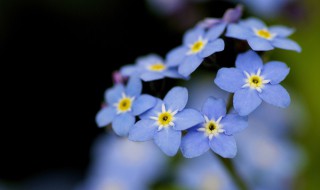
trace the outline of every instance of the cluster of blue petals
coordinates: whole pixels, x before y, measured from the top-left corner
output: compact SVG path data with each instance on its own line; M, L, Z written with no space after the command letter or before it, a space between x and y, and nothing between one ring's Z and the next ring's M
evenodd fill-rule
M282 108L288 107L290 103L290 97L287 91L279 83L284 80L290 70L285 63L277 61L271 61L264 64L261 57L254 51L267 51L278 48L300 52L301 48L297 43L287 38L294 30L290 28L279 26L268 27L261 21L255 18L240 20L241 14L241 6L227 11L222 19L207 19L197 24L195 28L188 30L185 34L181 45L168 52L164 59L154 53L138 58L134 64L124 66L120 70L121 76L130 78L126 85L120 83L105 92L106 106L101 109L95 118L99 128L111 124L114 131L118 136L127 137L133 141L147 141L152 140L167 156L174 156L180 150L187 159L202 155L210 149L221 156L227 158L233 158L237 152L236 142L233 135L245 129L248 125L248 116L263 102ZM188 100L188 90L183 87L175 87L170 90L163 99L146 94L142 94L142 81L149 82L166 78L183 79L189 79L191 74L203 63L206 58L224 50L225 44L223 38L227 37L246 41L251 49L238 55L234 67L230 68L222 68L218 70L214 83L223 90L231 93L233 109L233 113L228 113L226 101L210 97L204 102L201 110L186 108Z

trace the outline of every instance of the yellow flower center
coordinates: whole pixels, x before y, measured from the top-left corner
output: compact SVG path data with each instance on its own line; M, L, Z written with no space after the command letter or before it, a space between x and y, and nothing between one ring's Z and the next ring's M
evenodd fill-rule
M211 120L206 116L204 116L205 120L205 122L202 128L199 128L198 131L202 131L203 132L208 136L210 140L215 136L220 135L218 134L224 132L224 129L222 129L222 124L221 126L220 122L222 118L223 117L219 117L216 121L211 119Z
M154 116L152 116L149 118L156 121L156 125L158 125L158 131L162 130L165 126L166 127L174 126L175 114L179 111L178 110L174 111L168 110L167 111L164 104L162 104L162 107L161 112L158 113L156 117Z
M166 69L166 66L164 64L160 63L156 63L151 65L147 68L152 71L160 72Z
M168 112L164 112L164 113L159 114L158 119L158 123L163 126L166 127L171 126L169 125L171 121L172 123L173 118L172 114Z
M260 70L259 68L256 74L251 74L251 76L248 72L244 72L247 78L246 77L245 84L241 87L246 88L244 87L249 87L258 91L258 92L262 92L263 86L271 81L269 80L265 80L264 77L260 76L261 72L261 68Z
M253 75L251 76L247 79L250 86L250 87L255 88L259 88L263 86L263 78L261 76Z
M206 134L210 135L211 134L216 134L218 132L219 128L219 126L215 121L211 120L206 123L205 124L205 130Z
M134 97L129 97L124 94L122 94L122 98L118 101L119 102L114 104L114 105L117 109L117 113L119 114L120 113L124 113L130 111L131 111L133 100L134 102Z
M265 39L270 40L274 37L274 34L270 33L267 29L262 29L258 30L255 30L255 34L260 37Z
M202 51L206 45L207 44L207 40L202 39L202 37L199 37L198 41L197 41L194 43L190 45L189 46L190 49L187 54L189 55L194 54L196 54Z

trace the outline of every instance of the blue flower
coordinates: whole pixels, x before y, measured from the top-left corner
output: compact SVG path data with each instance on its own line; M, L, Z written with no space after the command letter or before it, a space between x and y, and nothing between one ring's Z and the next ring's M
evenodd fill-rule
M186 32L183 39L183 45L176 48L170 51L167 55L167 64L170 66L179 66L178 71L180 74L186 77L196 70L205 58L211 55L216 52L220 52L220 51L224 50L224 41L218 37L222 34L225 28L226 23L221 23L216 25L206 32L202 27L197 27Z
M205 29L208 29L213 27L218 24L223 23L227 24L236 22L240 19L242 15L243 9L241 5L239 5L234 8L227 9L224 14L222 18L221 19L215 18L207 18L202 21L199 22L197 26L201 27ZM225 24L224 26L226 26Z
M154 54L151 54L146 56L138 58L135 65L129 65L122 67L120 71L123 76L129 76L138 75L142 80L147 82L150 81L162 79L166 77L173 78L183 78L178 72L176 68L169 67L163 59L159 56Z
M241 117L236 114L226 114L226 107L225 102L221 99L217 99L209 97L203 106L202 111L203 116L206 121L188 131L188 133L183 137L181 145L181 150L184 156L188 158L191 158L199 156L206 152L211 148L214 152L225 158L231 158L235 156L237 151L235 139L232 135L246 128L247 126L247 117Z
M289 106L290 102L290 97L287 91L279 84L288 74L290 69L284 63L277 61L272 61L263 65L262 59L254 51L249 51L239 55L236 60L236 68L223 68L218 71L216 78L214 81L220 88L226 91L234 93L234 97L233 102L235 110L242 116L250 114L253 111L261 104L262 100L272 105L284 108Z
M94 145L92 157L93 162L91 164L86 178L84 182L80 184L78 190L98 190L105 189L112 190L116 189L131 190L143 190L149 189L148 186L156 180L164 171L163 169L166 163L165 157L162 152L155 148L155 146L152 142L140 143L132 142L125 138L118 138L114 134L110 135L103 135L98 138Z
M177 183L182 189L195 190L236 190L238 189L232 179L229 173L221 162L214 156L208 152L202 156L192 159L185 159L177 169Z
M287 38L290 35L295 31L293 29L282 26L273 26L268 28L262 21L255 18L250 18L243 21L240 21L239 24L231 24L228 26L226 36L242 40L246 40L251 48L256 51L266 51L271 50L275 47L288 50L293 50L301 53L301 47L295 42Z
M275 127L260 120L254 116L250 116L249 123L249 127L243 132L236 136L237 142L239 146L238 154L234 161L235 166L238 172L247 183L250 189L277 189L286 190L293 189L292 185L298 172L301 167L303 155L298 146L289 141L290 140L282 136L275 136L274 131ZM269 117L270 112L265 112L265 118Z
M140 116L142 120L138 121L131 129L129 135L129 139L135 141L147 141L153 139L155 144L166 154L169 156L172 156L176 154L179 148L181 141L181 131L187 129L196 125L203 122L203 118L201 114L197 111L193 109L184 109L187 103L188 97L188 92L186 88L180 87L175 87L168 92L163 101L158 99L157 103L155 107L144 114Z
M136 77L131 77L128 82L127 86L125 87L121 84L117 84L112 88L106 91L105 95L105 99L108 105L108 106L101 109L98 113L96 117L96 122L99 127L106 126L112 122L112 127L115 133L120 136L127 136L131 127L135 124L135 116L139 115L152 108L156 103L156 98L149 95L141 95L142 88L142 84L140 79Z

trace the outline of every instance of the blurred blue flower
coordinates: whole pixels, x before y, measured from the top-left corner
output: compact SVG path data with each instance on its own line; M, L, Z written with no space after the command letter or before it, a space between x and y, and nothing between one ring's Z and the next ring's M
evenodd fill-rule
M250 0L235 0L245 5L254 15L258 15L267 18L273 18L279 15L285 6L291 2L296 1L294 0Z
M236 143L233 134L239 132L244 129L248 126L246 117L241 117L236 114L226 114L226 106L225 102L221 99L217 99L210 97L204 104L202 110L202 114L204 115L205 121L188 131L188 133L182 138L181 149L183 155L188 158L191 158L199 156L206 152L211 148L214 152L225 158L231 158L235 156L237 151Z
M248 18L248 19L241 21L237 24L231 24L228 26L226 36L242 40L246 40L251 48L256 51L266 51L271 50L275 47L288 50L293 50L301 53L301 47L295 42L287 38L290 35L295 31L293 29L282 26L273 26L268 28L261 20L254 18Z
M168 66L164 60L159 56L154 54L151 54L146 56L138 58L135 65L128 65L121 68L121 74L124 76L129 76L138 75L142 80L147 82L150 81L162 79L166 77L173 78L183 78L178 72L176 68L168 67Z
M192 159L185 160L179 167L177 173L177 182L183 189L194 190L236 190L238 189L232 180L228 172L223 165L217 158L210 154L207 153L199 157Z
M227 9L222 18L221 19L217 18L207 18L202 21L199 22L197 26L207 29L211 28L218 24L223 23L227 24L231 23L238 22L242 15L242 13L243 9L241 5L239 5L234 8ZM224 26L226 26L225 24Z
M113 135L103 135L95 143L92 156L93 160L87 178L82 185L79 186L79 190L133 190L144 190L149 189L148 186L156 180L158 176L162 175L163 169L166 163L166 160L163 154L159 150L154 147L153 143L149 142L143 143L138 143L127 140L128 139L118 138Z
M236 68L223 68L219 70L214 81L221 89L234 93L234 97L233 102L235 110L242 116L250 114L253 111L261 104L262 100L273 105L284 108L289 106L290 102L290 97L287 91L279 84L288 74L290 69L284 63L277 61L272 61L263 65L262 59L258 55L258 54L252 51L248 51L248 52L238 55L236 62Z
M303 156L297 146L293 144L286 138L274 135L275 126L264 123L268 119L261 120L257 119L253 116L250 116L249 121L249 127L243 132L236 136L238 147L238 156L234 159L236 168L241 176L248 184L251 189L256 190L261 189L284 190L288 190L293 188L292 184L295 176L296 176L298 171L301 166ZM265 112L265 117L268 118L270 112Z
M197 27L186 32L183 38L183 45L176 48L170 51L167 55L167 66L179 66L178 71L183 76L187 77L193 72L197 69L204 59L205 58L217 52L224 50L224 41L218 37L222 34L225 28L226 23L221 23L216 25L206 32L202 27Z
M155 107L144 114L140 116L142 120L138 121L131 129L129 135L129 139L135 141L147 141L153 139L155 143L163 152L169 156L172 156L176 154L179 148L181 141L181 131L187 129L196 125L203 122L203 118L201 114L197 111L193 109L184 109L187 103L188 97L188 92L186 88L180 87L174 87L168 92L163 101L158 99L157 103Z
M121 84L116 84L113 88L109 89L105 92L105 99L108 105L99 111L96 117L96 122L99 127L106 126L112 122L112 127L115 133L120 136L127 136L131 127L135 124L135 116L139 115L152 108L156 103L156 99L149 95L141 95L142 88L142 84L140 79L136 77L131 77L128 82L127 86L125 87Z

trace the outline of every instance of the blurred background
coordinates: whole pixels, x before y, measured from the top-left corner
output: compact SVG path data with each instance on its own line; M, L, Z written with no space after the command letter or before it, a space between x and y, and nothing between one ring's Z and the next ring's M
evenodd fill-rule
M320 43L320 2L316 0L261 0L257 1L245 0L233 1L201 0L43 0L0 0L0 56L2 67L2 91L4 95L0 134L0 189L20 189L39 189L50 184L51 189L62 189L53 185L61 183L65 189L72 189L85 179L91 163L94 159L91 155L93 145L97 138L105 133L105 129L98 129L95 123L95 116L101 106L105 89L112 86L111 73L126 64L133 63L138 56L155 52L163 56L170 50L180 44L184 32L206 17L221 17L226 9L240 3L244 4L244 17L253 16L259 17L269 24L279 24L293 27L297 30L291 38L300 44L303 50L301 54L277 49L271 52L272 58L286 62L291 69L290 74L284 83L298 106L293 105L300 120L294 122L299 125L292 129L291 138L302 153L302 165L294 181L294 189L317 189L320 185L319 175L320 163L319 135L320 131L319 111L320 77L320 58L318 50Z

